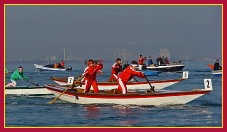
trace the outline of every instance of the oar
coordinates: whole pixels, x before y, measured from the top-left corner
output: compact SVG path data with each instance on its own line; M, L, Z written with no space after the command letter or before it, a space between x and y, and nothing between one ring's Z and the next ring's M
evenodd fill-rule
M27 82L32 84L36 86L40 86L38 84L31 82L27 80Z
M144 75L145 78L150 86L152 91L155 92L154 89L154 88L150 83L146 75Z
M82 77L83 76L79 77L76 81L72 82L74 83L70 86L72 87L69 87L66 89L54 99L50 102L48 103L50 104L54 103L57 99L69 89L71 88L72 90L75 85L75 83L79 81Z

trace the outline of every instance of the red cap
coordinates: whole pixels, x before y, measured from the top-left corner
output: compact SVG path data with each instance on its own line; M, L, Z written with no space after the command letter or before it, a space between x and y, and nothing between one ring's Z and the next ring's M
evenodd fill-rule
M89 61L88 60L87 65L89 65L93 64L93 61Z

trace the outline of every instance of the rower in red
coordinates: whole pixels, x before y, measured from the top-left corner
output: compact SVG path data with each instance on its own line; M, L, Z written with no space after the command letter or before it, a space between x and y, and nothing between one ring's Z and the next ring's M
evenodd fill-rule
M117 58L116 61L112 66L111 76L110 77L108 81L106 82L117 82L118 78L119 71L120 73L122 70L122 60L119 58Z
M84 93L88 93L91 87L92 86L94 90L94 93L99 93L99 91L96 80L96 75L97 73L102 74L102 73L101 69L103 68L103 64L99 63L96 65L94 65L94 62L91 58L89 61L88 59L87 66L85 69L83 74L85 83L85 88Z
M128 93L127 92L127 85L126 87L127 82L133 78L135 76L142 78L145 78L145 76L143 72L137 71L136 72L136 67L138 67L138 63L134 61L133 60L130 66L129 66L123 71L119 74L118 85L118 90L119 90L124 94Z

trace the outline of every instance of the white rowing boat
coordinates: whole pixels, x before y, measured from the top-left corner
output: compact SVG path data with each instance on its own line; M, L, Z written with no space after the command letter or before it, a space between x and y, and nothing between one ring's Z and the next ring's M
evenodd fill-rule
M37 95L35 96L44 95L51 95L52 93L44 87L42 86L29 87L27 86L19 86L15 87L5 87L5 95Z
M166 105L170 105L185 104L202 96L212 91L212 86L211 79L204 79L204 82L205 88L199 89L195 89L188 91L165 90L160 90L155 92L155 93L147 91L145 92L129 92L125 94L120 93L116 90L99 91L101 92L99 93L93 93L92 89L89 93L85 93L84 94L83 89L78 89L75 91L66 91L64 90L69 88L66 86L53 85L49 84L44 85L47 89L51 91L56 97L52 102L59 97L61 100L73 103L82 104L110 104L131 105L150 105L155 106Z
M173 79L165 80L161 80L149 81L151 85L155 87L155 89L162 89L175 84L182 81L186 79L188 79L188 75L189 73L188 71L184 71L182 75L182 78ZM140 89L145 88L149 85L147 81L144 81L140 82L128 82L127 85L128 90ZM118 82L97 82L97 83L99 90L109 90L118 87ZM51 77L52 80L58 84L63 86L68 84L68 77ZM85 83L83 82L79 83L77 83L78 87L84 89Z

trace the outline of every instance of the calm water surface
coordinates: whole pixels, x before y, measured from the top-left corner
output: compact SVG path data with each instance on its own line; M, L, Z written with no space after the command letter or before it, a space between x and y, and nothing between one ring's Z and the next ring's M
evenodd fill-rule
M189 79L166 88L169 90L190 90L194 88L204 88L203 79L206 78L212 78L213 91L185 105L162 106L158 107L150 106L118 105L96 104L90 105L84 105L74 104L62 101L59 99L53 104L48 104L56 97L52 96L5 96L5 127L51 127L55 126L74 127L83 127L87 126L92 127L103 127L107 126L120 127L124 126L137 127L164 127L171 126L176 127L180 126L213 127L222 127L222 77L213 76L207 64L212 62L187 62L185 68L182 70L189 71ZM85 67L84 62L70 63L66 62L66 66L72 66L74 71L66 72L40 72L30 63L23 64L5 63L9 71L13 71L20 65L24 65L24 72L32 82L37 83L41 86L45 84L56 84L49 78L54 76L58 77L67 76L79 76L83 71ZM154 80L173 79L182 77L182 73L162 73L157 76L150 76L149 79ZM112 62L104 62L103 76L98 74L97 81L105 81L109 79ZM26 86L31 86L33 85L20 80L17 85ZM11 73L6 75L6 83L8 83ZM137 78L139 80L145 80Z

